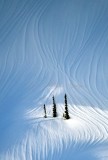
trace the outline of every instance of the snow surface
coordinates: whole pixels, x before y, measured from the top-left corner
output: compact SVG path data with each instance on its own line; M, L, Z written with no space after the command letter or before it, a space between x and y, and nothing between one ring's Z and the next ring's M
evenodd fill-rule
M108 160L108 0L0 0L0 160ZM64 94L67 93L69 111L71 119L65 121L62 117L64 109ZM52 118L52 97L54 94L57 105L58 117L56 118ZM48 118L44 119L43 104L46 104Z

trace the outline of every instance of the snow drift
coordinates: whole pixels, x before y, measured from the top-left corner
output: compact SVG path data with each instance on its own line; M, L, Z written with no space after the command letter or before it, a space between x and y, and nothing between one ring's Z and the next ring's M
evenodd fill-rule
M0 5L0 160L54 160L82 160L86 159L91 160L108 160L108 75L108 71L107 67L108 61L108 0L54 0L45 0L14 0L1 0ZM67 93L69 111L71 118L67 121L62 118L62 116L64 109L64 94ZM55 96L59 116L56 119L52 118L52 96ZM48 118L43 118L43 106L44 102L46 105Z

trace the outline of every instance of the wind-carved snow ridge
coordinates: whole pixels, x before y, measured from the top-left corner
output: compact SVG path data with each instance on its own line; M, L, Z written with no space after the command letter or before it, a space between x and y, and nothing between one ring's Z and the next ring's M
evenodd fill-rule
M96 146L97 144L101 144L104 142L108 142L108 132L107 128L108 124L107 120L108 118L108 112L106 111L101 111L98 107L95 111L92 107L85 108L82 106L75 106L70 110L71 106L69 104L69 111L71 119L69 120L65 120L62 118L62 114L64 106L61 104L58 105L58 111L59 116L56 118L52 118L51 112L51 106L47 106L47 108L48 118L43 118L43 111L42 109L38 109L30 110L26 113L26 117L28 125L27 125L29 129L28 130L25 134L24 138L15 145L12 150L8 151L5 156L1 158L6 160L11 159L24 159L24 160L28 159L32 160L33 159L47 159L49 158L54 159L54 153L56 149L56 154L61 155L62 155L62 151L64 148L67 149L72 145L71 149L72 151L71 156L74 156L75 149L76 151L77 149L80 155L81 150L85 149L91 146Z
M86 160L107 160L108 156L107 152L108 148L108 68L107 70L108 62L108 0L99 0L54 0L56 1L50 0L29 0L1 0L0 5L0 160L62 160ZM64 109L64 94L67 94L69 111L71 119L65 121L62 117ZM54 94L57 106L58 117L54 119L52 116L52 97ZM48 118L44 118L43 105L46 104Z

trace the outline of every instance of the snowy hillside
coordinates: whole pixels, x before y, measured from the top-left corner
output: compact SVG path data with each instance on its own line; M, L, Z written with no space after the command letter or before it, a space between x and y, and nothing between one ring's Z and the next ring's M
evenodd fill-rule
M0 0L0 160L108 160L108 0ZM64 94L67 94L69 114L71 118L68 120L64 120L62 116L64 111ZM58 117L54 118L52 116L52 97L54 94L57 106ZM44 113L43 106L45 103L48 117L44 119Z

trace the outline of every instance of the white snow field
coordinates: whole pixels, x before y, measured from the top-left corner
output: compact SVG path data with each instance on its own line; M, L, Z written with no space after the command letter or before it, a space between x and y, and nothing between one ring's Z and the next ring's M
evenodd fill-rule
M108 0L0 0L0 160L108 160ZM64 110L64 94L67 93L69 113L72 119L64 120L62 117ZM52 97L54 95L57 106L58 118L52 118ZM48 118L44 118L44 114L43 105L46 104Z

